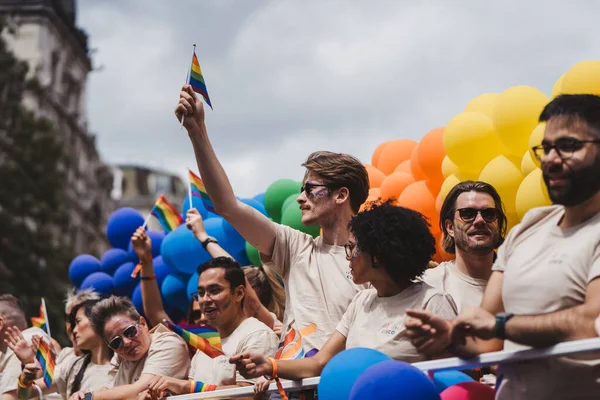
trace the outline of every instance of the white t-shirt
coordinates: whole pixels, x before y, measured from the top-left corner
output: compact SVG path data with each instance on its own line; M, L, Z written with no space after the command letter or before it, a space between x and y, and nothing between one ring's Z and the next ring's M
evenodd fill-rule
M426 270L422 277L423 281L436 288L439 292L451 295L458 309L459 313L469 307L480 307L484 292L487 284L487 280L473 278L459 271L453 261L449 262L443 262L434 268L430 268Z
M21 373L21 362L10 348L7 348L7 351L0 358L0 398L3 393L10 392L17 389L17 380ZM35 327L31 327L22 331L24 338L31 344L31 338L35 335L43 337L47 343L49 340L46 332L39 328Z
M286 305L283 324L282 339L292 329L302 333L302 347L305 353L313 349L320 349L334 331L354 296L367 286L354 285L343 246L334 246L325 244L322 237L314 238L302 232L283 225L277 225L277 234L271 259L261 254L262 261L271 263L284 280L286 293Z
M231 356L249 351L257 352L267 357L273 357L277 351L278 343L278 338L271 328L266 325L255 318L251 317L246 319L226 338L221 338L222 348L225 355L214 358L211 358L204 353L198 350L192 359L190 373L190 379L203 382L207 384L213 384L218 386L233 385L237 382L245 382L254 383L254 380L249 380L242 377L236 370L235 365L228 362Z
M457 314L454 302L449 294L441 294L434 288L423 282L416 282L398 294L390 297L378 297L376 289L367 289L358 293L354 298L336 329L340 333L346 337L346 349L358 347L365 347L377 350L395 359L411 363L424 360L424 356L418 352L405 335L405 310L409 308L426 310L439 315L446 319L454 319Z
M579 226L565 229L558 226L564 214L563 206L550 206L531 210L524 217L522 222L511 230L505 242L500 248L493 270L503 272L502 297L505 311L519 315L534 315L548 313L584 304L588 284L600 276L600 213ZM588 399L600 399L600 358L589 360L591 354L587 354L585 361L580 357L549 358L502 366L501 371L504 376L496 398L502 400L539 399L549 400ZM506 340L504 345L505 350L519 350L526 347Z
M188 349L186 344L181 337L171 331L162 324L159 324L150 331L151 343L148 352L144 357L137 361L130 361L121 359L116 353L111 361L112 367L110 373L114 378L114 387L135 383L142 374L163 375L179 379L187 379L190 363Z
M64 357L60 363L55 366L54 382L57 388L57 392L66 400L72 395L71 389L74 381L79 371L84 363L85 356L76 357L75 355ZM110 363L103 365L98 365L90 362L85 370L79 389L85 392L98 390L112 387L112 377L108 374L112 367Z

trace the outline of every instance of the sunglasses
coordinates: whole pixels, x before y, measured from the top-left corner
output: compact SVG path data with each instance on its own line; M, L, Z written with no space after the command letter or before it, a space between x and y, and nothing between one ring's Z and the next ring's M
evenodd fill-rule
M308 182L306 182L301 188L301 193L304 192L307 196L311 196L313 194L312 189L318 187L322 187L329 188L330 185L326 184L315 184Z
M491 223L497 220L498 216L497 209L495 208L490 208L478 209L468 207L470 208L463 208L457 209L460 218L465 222L471 222L475 220L479 213L486 223Z
M108 344L109 348L115 351L117 351L124 346L124 338L131 339L135 337L139 334L138 323L131 325L124 329L122 335L117 336L112 339Z

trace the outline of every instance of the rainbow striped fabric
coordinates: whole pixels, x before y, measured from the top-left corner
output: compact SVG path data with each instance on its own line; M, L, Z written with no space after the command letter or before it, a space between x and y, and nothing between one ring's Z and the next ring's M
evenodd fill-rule
M183 223L183 219L179 213L174 206L169 203L164 196L165 195L160 195L152 209L151 214L157 218L161 225L167 233L171 231L176 228Z
M48 332L47 318L44 301L43 299L41 300L39 317L31 317L31 321L33 326L41 329L45 331L46 332Z
M205 82L200 66L198 59L194 51L190 74L189 79L189 83L192 87L194 91L202 96L206 102L212 109L212 105L208 94Z
M194 349L200 350L210 357L214 358L225 354L221 349L221 339L219 333L215 329L208 327L193 327L194 334L189 330L182 328L183 326L192 328L188 325L177 326L171 321L165 319L163 322L174 332L181 336L188 345Z
M214 206L208 194L201 178L199 177L190 170L189 171L189 177L191 188L192 195L201 199L206 209L211 212L215 212Z
M45 384L49 389L52 385L53 377L54 376L55 362L48 343L42 338L40 338L36 354L36 359L41 367L43 372L43 379Z

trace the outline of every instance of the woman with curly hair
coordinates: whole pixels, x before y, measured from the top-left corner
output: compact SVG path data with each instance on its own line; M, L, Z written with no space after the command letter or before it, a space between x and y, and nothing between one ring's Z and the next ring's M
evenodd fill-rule
M230 362L237 364L238 371L247 378L271 375L275 366L280 378L295 380L318 376L328 361L338 353L348 348L365 347L376 349L395 359L413 363L424 359L404 334L405 309L412 308L432 310L450 319L456 316L456 306L450 296L439 293L432 287L415 279L423 273L435 251L435 241L424 216L415 211L387 203L375 204L353 217L349 225L350 237L345 246L347 258L350 262L351 278L356 284L370 283L372 287L359 292L354 298L336 329L319 352L314 357L295 360L276 360L269 360L257 354L250 353L235 355Z

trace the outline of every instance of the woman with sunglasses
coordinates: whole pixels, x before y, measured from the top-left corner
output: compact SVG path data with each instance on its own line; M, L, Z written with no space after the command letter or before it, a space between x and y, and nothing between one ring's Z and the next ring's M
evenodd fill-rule
M351 277L355 284L371 283L372 288L363 290L355 296L334 332L319 352L314 357L295 360L273 360L251 352L234 356L230 360L242 375L249 378L265 375L272 376L275 369L278 377L296 380L320 375L323 368L334 355L348 348L365 347L376 349L395 359L410 362L416 362L424 359L405 336L404 320L405 316L404 309L411 308L434 310L452 319L457 313L451 297L438 293L432 286L414 280L423 273L435 251L435 241L429 230L429 225L420 213L387 203L372 205L352 218L349 225L350 237L345 246L347 258L350 262Z
M73 343L83 352L82 356L69 358L57 363L51 388L46 387L42 377L33 381L29 377L38 375L41 371L39 366L34 361L35 352L33 348L22 348L21 344L24 339L20 332L12 331L9 337L9 345L14 349L24 365L19 381L18 398L24 398L39 397L38 391L32 389L34 384L41 388L46 394L58 392L65 399L82 389L87 390L98 390L104 388L112 387L112 382L108 374L111 367L110 360L112 353L100 336L96 334L92 328L89 320L93 307L99 300L86 300L72 307L71 311L68 317L69 323L72 328Z
M111 400L135 398L141 393L145 392L151 379L156 375L163 375L179 378L186 378L189 368L189 360L187 346L180 337L161 324L150 331L144 318L140 316L128 298L113 296L98 302L91 311L91 323L96 333L107 343L109 348L116 353L112 361L113 367L110 374L114 381L114 388L96 391L80 391L71 396L71 400L82 399Z

